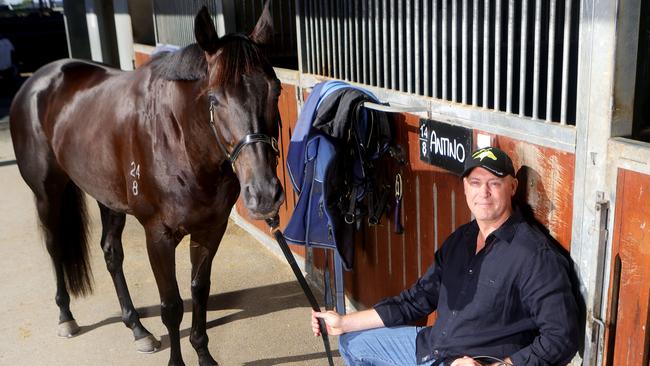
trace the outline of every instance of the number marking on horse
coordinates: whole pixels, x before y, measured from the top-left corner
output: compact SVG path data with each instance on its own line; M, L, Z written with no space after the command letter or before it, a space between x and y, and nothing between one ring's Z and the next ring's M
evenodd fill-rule
M131 166L130 175L130 176L134 178L132 182L132 192L135 197L139 194L138 181L139 177L140 179L140 165L135 163L133 160L130 165Z

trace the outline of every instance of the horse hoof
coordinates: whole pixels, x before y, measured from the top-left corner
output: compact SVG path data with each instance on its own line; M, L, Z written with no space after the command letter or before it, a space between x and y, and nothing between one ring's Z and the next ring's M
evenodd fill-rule
M135 339L135 343L137 351L141 353L153 353L159 349L162 343L156 339L153 335L148 335L144 337L136 340Z
M70 338L74 336L75 334L79 332L80 328L74 319L69 321L63 322L58 325L58 330L57 334L59 337L66 338Z
M202 362L201 361L200 366L219 366L219 364L215 361L213 360L206 363Z
M199 365L202 366L219 366L219 364L211 357L208 358L210 359L204 359L200 360Z
M206 347L205 352L198 351L199 361L199 365L202 366L219 366L219 365L215 359L207 352L207 348Z

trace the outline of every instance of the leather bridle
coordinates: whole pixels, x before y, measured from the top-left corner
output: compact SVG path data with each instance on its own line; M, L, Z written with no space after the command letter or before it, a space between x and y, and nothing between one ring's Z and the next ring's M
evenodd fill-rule
M270 145L277 157L279 155L278 142L274 137L265 134L257 133L246 134L233 148L232 152L228 153L227 149L218 134L214 120L214 104L211 100L209 108L210 120L210 126L215 136L217 143L227 159L234 168L234 164L244 147L251 144L260 142Z

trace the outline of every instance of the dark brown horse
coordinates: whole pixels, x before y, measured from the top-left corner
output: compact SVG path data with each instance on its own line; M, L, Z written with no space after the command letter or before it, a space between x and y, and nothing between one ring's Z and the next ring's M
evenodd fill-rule
M193 316L190 340L198 355L201 365L217 365L209 352L206 330L206 305L209 295L211 264L227 225L229 214L240 192L252 218L261 219L274 217L285 197L274 170L277 164L278 106L280 83L260 47L268 41L272 33L268 3L254 30L248 35L237 34L219 38L207 10L203 8L195 18L196 43L176 52L157 56L136 71L124 72L86 61L64 60L45 65L29 79L17 94L11 108L11 134L20 173L34 193L47 248L54 264L57 284L56 302L60 310L59 336L70 337L79 329L69 309L70 295L85 295L92 289L86 242L84 191L96 199L100 208L103 228L101 246L118 295L124 322L133 332L138 350L152 353L160 344L142 324L131 300L122 268L123 254L121 238L126 214L134 215L145 228L148 254L160 295L162 320L168 329L171 347L169 365L183 365L178 337L183 308L175 273L175 248L184 235L191 234L192 294Z

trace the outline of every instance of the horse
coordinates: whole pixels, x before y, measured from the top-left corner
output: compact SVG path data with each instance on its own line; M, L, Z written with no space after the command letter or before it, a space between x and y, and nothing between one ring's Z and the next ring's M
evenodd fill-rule
M169 365L182 365L179 329L184 310L175 273L175 248L185 235L190 235L192 315L190 342L197 352L200 365L218 365L209 352L206 330L206 309L210 286L211 264L227 226L229 214L240 194L251 219L274 219L285 198L277 175L279 119L278 100L282 86L263 51L273 32L268 0L252 32L219 36L205 6L195 16L195 43L172 53L157 55L135 71L122 71L97 63L71 59L56 61L42 67L29 78L17 93L10 108L10 131L20 174L33 192L46 246L54 266L56 277L56 303L59 309L58 336L71 337L80 329L70 310L70 296L88 295L92 289L92 275L88 260L85 193L98 202L102 225L101 248L118 296L124 324L132 330L138 352L154 352L161 344L141 323L130 296L122 267L124 257L121 238L127 214L134 215L145 230L148 256L159 292L161 317L169 333L170 347Z

